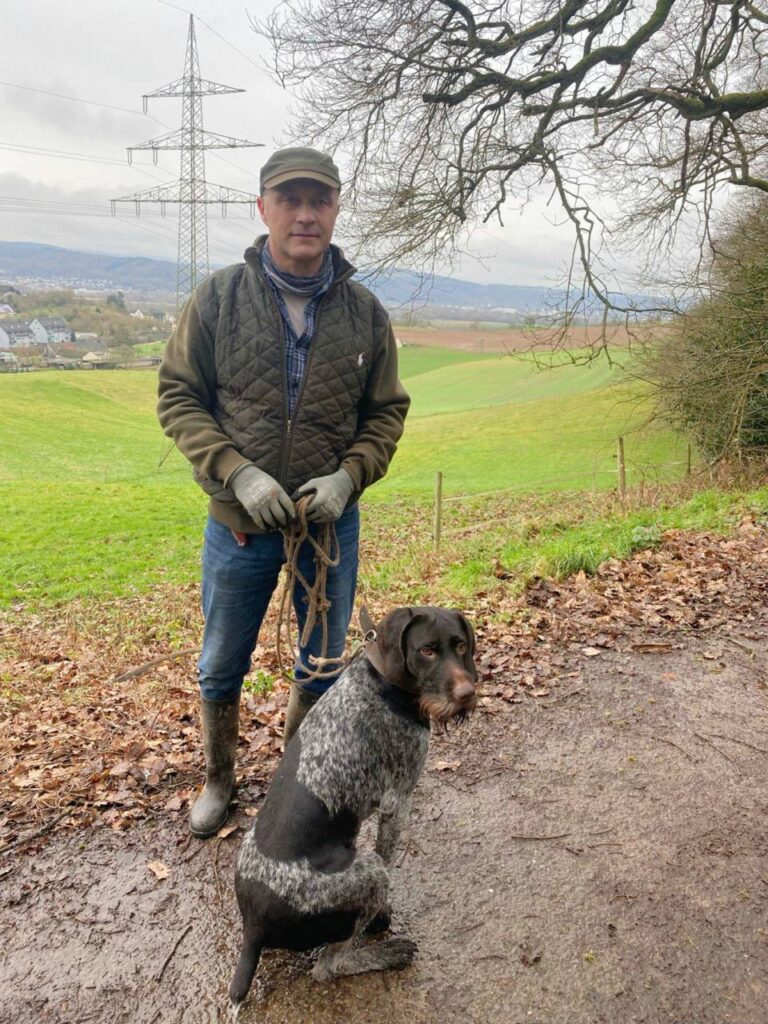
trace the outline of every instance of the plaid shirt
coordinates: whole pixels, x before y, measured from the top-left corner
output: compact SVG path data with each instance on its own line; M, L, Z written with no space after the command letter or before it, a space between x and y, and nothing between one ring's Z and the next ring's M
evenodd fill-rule
M261 258L265 276L273 292L281 317L285 342L289 416L293 415L307 363L310 344L314 333L318 309L323 298L333 281L334 271L330 249L326 253L320 271L314 278L303 278L280 271L273 264L268 245L264 245ZM302 295L310 295L304 313L304 330L301 336L297 335L290 317L283 294L283 289Z

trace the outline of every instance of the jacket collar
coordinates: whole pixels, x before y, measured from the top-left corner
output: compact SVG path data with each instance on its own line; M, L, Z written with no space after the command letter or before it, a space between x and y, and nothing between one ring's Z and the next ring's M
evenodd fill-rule
M351 277L356 273L356 269L345 257L342 250L332 243L330 246L334 265L334 276L333 285L337 285ZM246 264L263 277L263 273L261 265L261 252L268 238L268 234L264 234L257 237L252 245L245 250L244 257Z

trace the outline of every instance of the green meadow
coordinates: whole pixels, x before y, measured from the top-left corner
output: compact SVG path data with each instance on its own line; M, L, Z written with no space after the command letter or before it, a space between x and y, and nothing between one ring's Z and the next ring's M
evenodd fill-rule
M177 583L196 579L206 499L193 483L187 464L162 434L155 418L155 373L141 371L85 371L0 374L0 605L54 603L73 597L109 597L138 592L163 582ZM671 433L641 427L649 412L639 392L605 363L540 370L529 357L491 356L431 348L407 347L400 351L401 375L413 399L406 433L388 477L366 494L367 522L389 523L397 535L397 524L411 516L428 523L436 470L442 471L449 519L466 506L465 496L501 490L514 503L519 495L543 495L579 491L601 494L616 487L616 437L625 436L629 485L676 479L683 474L687 444ZM482 519L486 499L468 502L466 514Z

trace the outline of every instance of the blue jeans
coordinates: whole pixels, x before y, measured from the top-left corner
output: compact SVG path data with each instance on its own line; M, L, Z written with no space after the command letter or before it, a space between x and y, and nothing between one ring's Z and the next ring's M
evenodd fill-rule
M277 585L280 569L285 560L282 533L278 531L248 535L248 545L240 547L229 529L209 517L204 536L202 583L202 600L205 626L202 650L198 665L201 695L208 700L230 700L239 695L271 596ZM340 565L328 569L326 594L329 601L327 658L339 657L343 652L354 601L358 566L359 511L356 505L345 511L335 525L340 553ZM321 653L322 629L319 622L313 630L307 645L299 649L303 665L312 666L309 657ZM305 542L299 554L299 568L311 587L315 578L314 549ZM294 607L301 631L306 620L305 590L297 583L295 590ZM307 690L322 693L336 680L335 676L307 683ZM306 678L306 673L297 667L294 674L297 679ZM314 535L318 529L313 523L309 529Z

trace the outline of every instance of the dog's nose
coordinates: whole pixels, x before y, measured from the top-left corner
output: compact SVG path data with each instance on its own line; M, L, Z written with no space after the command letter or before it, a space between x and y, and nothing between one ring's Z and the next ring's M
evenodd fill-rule
M455 683L453 689L453 697L456 702L461 704L469 702L475 695L475 686L470 680L466 679Z

